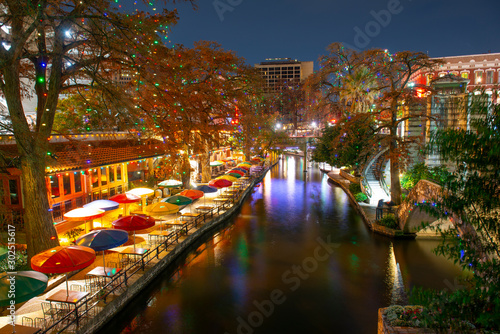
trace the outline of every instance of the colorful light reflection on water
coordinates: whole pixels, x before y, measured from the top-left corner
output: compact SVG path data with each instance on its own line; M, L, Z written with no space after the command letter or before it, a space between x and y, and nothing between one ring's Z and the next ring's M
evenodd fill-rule
M416 285L434 288L445 288L459 272L452 264L432 254L432 250L438 243L434 241L395 241L373 234L362 221L341 189L329 184L327 177L316 168L308 167L308 172L304 173L305 165L302 158L286 157L265 178L263 182L245 202L233 224L216 234L187 257L185 262L174 275L166 275L133 303L105 329L102 333L250 333L249 329L257 333L375 333L377 323L377 309L389 305L392 299L404 299L401 283L407 289ZM326 247L331 247L333 251L326 260L321 260L326 251ZM329 246L322 246L324 242L329 239ZM278 303L268 304L274 298Z

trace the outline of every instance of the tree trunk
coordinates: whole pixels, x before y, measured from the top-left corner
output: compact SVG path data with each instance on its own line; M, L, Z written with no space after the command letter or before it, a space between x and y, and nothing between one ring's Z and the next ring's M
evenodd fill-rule
M399 165L399 151L397 145L397 125L393 125L395 126L391 126L390 133L390 141L389 148L390 156L391 188L390 186L391 200L397 205L401 205L401 188L400 179L399 172L400 174ZM395 113L395 111L392 112Z
M21 159L22 181L24 201L24 218L26 229L26 236L28 256L29 260L33 256L45 250L59 245L57 233L53 223L52 217L49 211L50 208L47 195L47 190L45 180L44 162L45 154L38 152L34 152L33 154L23 155ZM36 150L41 152L41 149Z
M204 151L201 156L201 160L202 172L201 170L202 176L202 180L201 178L202 183L208 183L211 179L211 171L210 160L209 147L207 142L205 142L204 149Z
M183 189L187 189L191 188L191 167L189 157L188 149L187 146L182 155L181 160L182 158L181 176L181 180L183 184Z

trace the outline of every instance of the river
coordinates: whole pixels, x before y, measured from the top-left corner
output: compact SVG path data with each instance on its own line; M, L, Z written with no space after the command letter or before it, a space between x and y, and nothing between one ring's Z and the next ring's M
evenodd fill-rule
M101 333L214 333L223 334L246 333L377 333L377 309L406 299L404 291L416 286L435 288L452 288L459 271L452 263L431 253L438 241L420 240L404 240L396 241L372 233L359 216L342 189L332 184L318 168L309 166L306 173L303 158L285 155L277 166L268 173L260 186L245 200L240 212L228 226L206 240L173 272L166 273L161 277L103 329Z

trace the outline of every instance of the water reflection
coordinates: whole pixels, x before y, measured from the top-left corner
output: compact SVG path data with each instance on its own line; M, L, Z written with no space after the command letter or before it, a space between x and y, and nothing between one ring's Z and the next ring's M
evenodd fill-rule
M377 308L390 305L395 284L401 288L401 278L406 289L416 286L442 288L458 274L458 269L442 258L437 257L430 251L438 243L431 241L394 241L392 248L390 239L373 234L362 221L350 204L347 197L340 188L331 185L326 177L315 168L309 168L305 174L302 158L286 156L244 203L233 224L219 232L187 257L184 263L174 275L166 275L147 292L143 294L105 329L106 334L119 332L130 333L235 333L247 326L256 333L372 333L376 332ZM323 261L316 257L319 240L328 240L333 252ZM258 307L266 304L276 291L280 291L282 303L274 303L268 315Z

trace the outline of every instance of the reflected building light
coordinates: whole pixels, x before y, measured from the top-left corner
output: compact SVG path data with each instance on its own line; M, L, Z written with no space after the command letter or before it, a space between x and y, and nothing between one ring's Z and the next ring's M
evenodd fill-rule
M387 271L387 283L391 289L391 305L401 304L405 302L405 290L402 276L399 265L396 260L394 250L393 244L391 241L389 251L389 257L387 262L388 266Z

